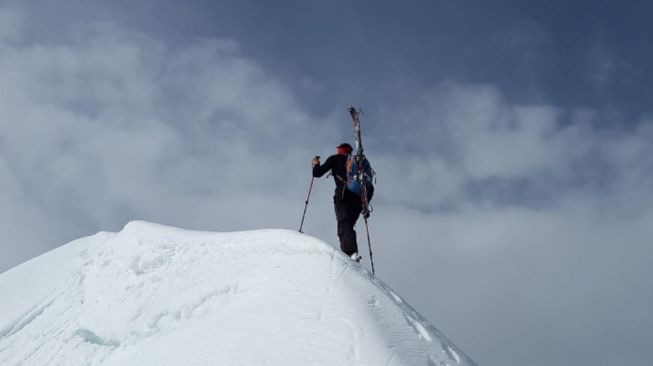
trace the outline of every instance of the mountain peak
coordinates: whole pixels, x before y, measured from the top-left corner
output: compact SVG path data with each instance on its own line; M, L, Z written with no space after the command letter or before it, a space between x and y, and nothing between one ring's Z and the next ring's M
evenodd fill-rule
M274 229L224 233L190 231L134 220L117 233L101 233L72 242L23 264L0 275L0 308L3 315L0 321L0 363L4 365L260 365L475 365L472 361L380 280L327 243L294 231Z

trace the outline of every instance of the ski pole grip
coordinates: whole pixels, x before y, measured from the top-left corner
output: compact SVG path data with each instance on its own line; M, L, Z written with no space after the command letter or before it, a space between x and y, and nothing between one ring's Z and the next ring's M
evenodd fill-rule
M315 167L319 165L320 165L320 160L319 162L320 157L321 156L318 155L314 156L314 157L312 161L312 166Z

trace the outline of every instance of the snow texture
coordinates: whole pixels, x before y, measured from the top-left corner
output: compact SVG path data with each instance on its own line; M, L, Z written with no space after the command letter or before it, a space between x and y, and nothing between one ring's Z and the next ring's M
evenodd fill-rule
M0 365L185 365L476 365L457 348L386 285L333 247L312 237L288 230L262 230L227 233L195 232L143 222L131 222L119 233L101 233L75 241L27 262L0 275Z

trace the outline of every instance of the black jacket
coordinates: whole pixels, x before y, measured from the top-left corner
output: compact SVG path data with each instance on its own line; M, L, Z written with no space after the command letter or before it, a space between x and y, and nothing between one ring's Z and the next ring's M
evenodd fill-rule
M346 174L347 155L336 154L327 158L324 164L313 167L313 177L321 177L328 172L331 171L336 185L336 193L342 193L347 179Z
M326 159L324 164L313 167L313 177L321 177L331 170L336 186L334 200L336 203L342 200L342 199L350 201L360 202L360 196L346 189L347 171L347 164L348 156L346 155L335 154ZM374 192L374 188L370 181L367 191L367 196L368 202L371 201Z

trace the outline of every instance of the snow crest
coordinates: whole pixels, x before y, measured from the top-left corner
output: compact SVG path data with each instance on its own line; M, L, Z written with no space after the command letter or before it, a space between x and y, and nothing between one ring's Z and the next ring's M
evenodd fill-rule
M227 233L196 232L137 221L128 224L118 233L102 233L67 244L0 275L0 364L7 365L288 365L476 365L457 348L386 285L330 245L311 237L290 230L262 230Z

